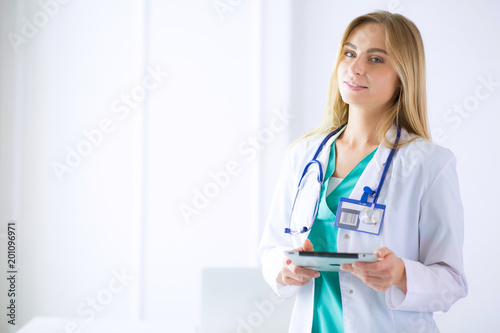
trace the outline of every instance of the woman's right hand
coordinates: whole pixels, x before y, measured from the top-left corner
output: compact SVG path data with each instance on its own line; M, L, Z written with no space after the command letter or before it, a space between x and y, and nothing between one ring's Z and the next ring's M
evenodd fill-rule
M306 285L311 278L315 278L320 276L320 273L317 271L308 269L295 265L289 258L285 258L281 271L277 278L277 282L282 285L301 286ZM303 247L292 250L294 251L314 251L313 245L308 238L303 242Z

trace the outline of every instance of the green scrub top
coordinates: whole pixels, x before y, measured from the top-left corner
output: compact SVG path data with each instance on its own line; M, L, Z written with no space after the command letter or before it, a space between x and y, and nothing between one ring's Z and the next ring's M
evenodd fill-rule
M337 238L338 230L334 225L336 211L341 197L349 197L364 170L374 155L377 149L372 152L356 165L334 190L327 197L326 195L330 179L334 172L336 156L335 155L335 142L333 142L330 152L328 165L321 191L320 202L317 215L308 238L312 243L315 251L328 252L337 252ZM338 272L321 272L321 276L315 279L314 302L312 333L321 332L344 332L341 295Z

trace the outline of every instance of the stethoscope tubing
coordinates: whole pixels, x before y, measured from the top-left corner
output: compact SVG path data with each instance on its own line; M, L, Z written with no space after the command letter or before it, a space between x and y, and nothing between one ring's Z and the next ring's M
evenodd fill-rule
M327 135L321 143L315 153L311 161L307 163L300 178L297 188L296 194L293 202L290 214L290 220L295 207L297 198L302 185L302 181L310 166L316 164L319 170L319 174L317 180L319 184L322 184L324 180L324 175L321 164L317 159L327 141L333 136L343 129L347 124L345 124L340 127ZM399 125L397 128L397 136L395 140L394 147L392 148L384 166L384 168L377 190L371 195L374 195L374 199L372 205L372 209L376 204L384 183L388 170L397 149L397 145L399 142L401 132L401 128ZM303 227L301 231L297 232L294 231L289 228L285 228L285 233L292 235L294 235L305 232L311 228Z
M394 145L384 166L384 168L378 187L374 196L372 207L372 209L377 202L377 201L383 186L388 170L394 156L397 149L397 145L398 145L401 133L401 128L399 125L397 128L397 134Z

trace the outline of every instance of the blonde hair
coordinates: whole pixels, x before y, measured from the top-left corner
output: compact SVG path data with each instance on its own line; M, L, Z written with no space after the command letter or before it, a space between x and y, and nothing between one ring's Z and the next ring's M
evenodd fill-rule
M320 124L313 130L300 139L327 134L348 122L349 105L343 101L339 90L337 71L342 54L343 46L354 29L363 24L371 23L380 24L385 28L385 34L387 51L392 57L393 63L401 84L400 90L395 92L394 99L391 107L379 123L377 131L379 142L389 148L393 148L393 143L387 142L385 135L393 124L399 125L415 136L414 138L405 142L401 142L398 146L403 146L420 137L431 142L427 119L427 111L425 69L425 59L423 42L419 31L415 24L404 16L383 11L376 11L356 18L350 23L343 34L337 54L337 60L329 82L327 105Z

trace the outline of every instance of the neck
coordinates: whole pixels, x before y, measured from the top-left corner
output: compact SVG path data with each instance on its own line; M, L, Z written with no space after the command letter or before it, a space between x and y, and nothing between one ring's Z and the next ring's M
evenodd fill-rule
M365 146L377 146L380 144L377 133L377 127L381 118L381 112L368 112L365 110L350 106L349 110L348 123L341 137L341 140L354 147Z

